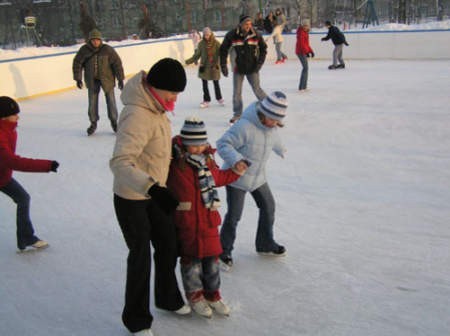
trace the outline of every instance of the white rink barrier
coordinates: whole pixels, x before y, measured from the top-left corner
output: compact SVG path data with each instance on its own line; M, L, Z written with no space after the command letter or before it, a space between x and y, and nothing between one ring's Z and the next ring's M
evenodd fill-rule
M345 31L346 38L350 46L344 48L344 60L379 59L404 60L450 60L450 30L417 30L415 31ZM4 60L0 60L0 95L5 95L21 99L75 88L75 83L72 77L72 62L76 52L74 51ZM121 57L126 75L129 76L143 70L148 70L155 62L164 57L171 57L177 59L182 63L193 54L193 46L191 40L187 38L175 38L160 40L136 41L116 45L110 43ZM310 32L310 43L315 53L317 59L331 59L333 46L331 41L321 41L327 32ZM295 33L284 34L282 49L289 59L296 59L295 51L296 37ZM272 62L275 58L275 51L273 42L270 38L267 42L269 48L267 60ZM224 36L218 36L219 41Z

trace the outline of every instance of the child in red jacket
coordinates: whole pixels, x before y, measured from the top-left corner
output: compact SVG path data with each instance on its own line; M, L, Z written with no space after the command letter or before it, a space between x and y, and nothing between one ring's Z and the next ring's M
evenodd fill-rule
M195 312L205 317L211 317L213 310L222 315L229 315L231 309L222 301L219 289L220 285L219 262L218 257L222 251L218 227L222 223L218 209L220 202L216 187L224 186L238 179L245 171L246 164L238 162L232 169L220 170L213 158L214 150L207 141L207 135L205 124L197 118L186 119L179 135L173 138L173 158L171 163L167 185L180 203L175 213L175 220L181 259L180 259L182 279L187 299Z
M34 230L29 216L30 196L26 191L12 176L13 170L28 172L47 172L51 171L56 172L59 165L57 161L31 159L21 157L15 154L17 135L16 129L18 122L20 109L16 101L9 97L3 96L0 99L0 191L10 197L17 205L17 245L20 252L24 251L29 247L36 249L41 249L47 247L48 243L40 239L34 234Z

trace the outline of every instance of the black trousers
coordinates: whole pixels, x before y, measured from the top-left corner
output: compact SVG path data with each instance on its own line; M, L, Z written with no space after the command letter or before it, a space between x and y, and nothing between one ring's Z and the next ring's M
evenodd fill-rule
M127 269L125 295L125 303L122 315L122 321L131 333L146 329L151 328L153 317L150 311L150 288L151 254L150 241L154 249L155 274L154 278L155 306L162 309L173 311L182 307L184 303L176 278L175 271L178 256L175 224L172 217L167 215L151 200L126 200L114 194L114 205L117 218L129 251L127 262Z
M203 99L205 102L209 102L211 101L211 97L209 91L208 85L208 81L203 79L202 80L203 95ZM213 80L214 89L215 95L216 100L221 100L222 98L221 91L219 83L219 80Z

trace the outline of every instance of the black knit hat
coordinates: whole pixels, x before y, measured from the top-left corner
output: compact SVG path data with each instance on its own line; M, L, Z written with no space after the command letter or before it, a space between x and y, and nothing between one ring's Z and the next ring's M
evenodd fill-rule
M160 60L152 66L147 75L146 81L150 85L155 88L175 92L180 92L184 91L186 84L186 74L184 69L180 62L174 59L170 58L165 58Z
M243 14L239 17L239 24L241 25L245 22L249 20L252 21L252 19L249 15Z
M18 103L13 99L9 97L5 96L1 96L0 99L0 118L2 118L17 114L21 111L20 110Z

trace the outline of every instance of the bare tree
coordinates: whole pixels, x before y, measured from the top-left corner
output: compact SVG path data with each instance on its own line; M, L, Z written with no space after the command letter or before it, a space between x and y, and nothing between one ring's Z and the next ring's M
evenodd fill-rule
M94 19L89 15L86 2L87 1L83 0L81 1L80 2L80 21L79 26L85 40L87 41L89 36L89 32L95 28L97 28L97 25Z

